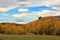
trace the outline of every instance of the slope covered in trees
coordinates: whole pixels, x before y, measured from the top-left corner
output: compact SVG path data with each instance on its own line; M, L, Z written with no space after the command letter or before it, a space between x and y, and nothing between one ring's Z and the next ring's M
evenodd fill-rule
M53 17L48 17L40 18L37 20L36 20L33 22L27 24L21 25L23 24L18 25L20 24L8 23L0 23L0 33L5 34L21 34L19 35L25 34L29 34L42 35L60 35L60 18L59 17L55 17L51 16Z

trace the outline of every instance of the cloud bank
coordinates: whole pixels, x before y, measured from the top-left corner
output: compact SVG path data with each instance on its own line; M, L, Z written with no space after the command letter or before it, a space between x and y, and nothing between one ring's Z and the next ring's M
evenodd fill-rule
M58 11L60 7L59 4L60 6L60 0L0 0L0 8L5 9L2 11L6 11L6 10L14 8L18 6L21 7L32 7L44 5L55 7Z

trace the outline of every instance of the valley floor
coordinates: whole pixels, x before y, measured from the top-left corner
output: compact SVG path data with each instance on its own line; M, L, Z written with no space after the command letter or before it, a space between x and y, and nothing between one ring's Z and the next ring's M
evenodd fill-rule
M60 36L52 36L48 35L50 36L46 35L5 35L1 34L3 35L0 34L0 40L60 40Z

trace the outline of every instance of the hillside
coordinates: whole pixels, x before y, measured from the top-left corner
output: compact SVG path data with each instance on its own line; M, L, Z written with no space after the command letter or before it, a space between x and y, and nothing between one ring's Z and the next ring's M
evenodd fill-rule
M37 35L38 34L42 35L40 34L47 35L60 35L60 18L58 17L54 17L53 16L49 17L39 18L39 19L27 24L22 25L22 24L9 23L0 23L0 33L7 34L21 34L19 35L24 34L31 33Z
M54 16L56 17L53 16L51 17L45 17L37 20L31 23L32 26L35 26L41 24L45 25L46 23L46 25L52 23L50 24L55 23L53 24L59 26L57 25L58 23L60 27L60 16Z
M56 34L54 32L58 31L57 35L58 34L60 34L60 16L53 16L51 17L47 17L39 19L35 21L30 24L31 27L36 28L33 30L36 30L32 32L36 32L37 30L37 34L39 32L41 34L49 34L47 35Z

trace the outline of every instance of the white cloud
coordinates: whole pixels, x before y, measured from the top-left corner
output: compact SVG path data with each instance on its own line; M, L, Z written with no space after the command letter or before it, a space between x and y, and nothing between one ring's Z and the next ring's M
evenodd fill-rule
M27 24L29 22L16 22L14 23L21 24Z
M1 12L5 12L9 10L5 8L0 8L0 9Z
M26 15L28 16L26 17L38 19L35 17L37 16L36 13L31 13Z
M35 17L37 16L33 15L29 15L31 16L28 16L28 18L33 18L35 20L39 19Z
M10 6L12 7L4 8L0 7L0 11L3 12L5 12L11 9L15 9L14 8L19 6Z
M0 0L0 7L1 7L7 8L13 6L18 6L19 5L17 1L18 0Z
M27 17L31 18L35 18L35 16L33 15L31 15Z
M21 8L17 11L21 12L25 12L24 13L29 11L30 10L23 8Z
M22 14L17 14L11 15L14 17L23 17L28 15L24 13Z
M37 16L38 15L42 17L51 16L56 16L60 15L60 12L48 10L44 10L41 12L37 12Z
M36 18L37 14L36 16L36 13L32 13L34 12L30 13L26 13L16 14L11 15L16 18L17 16L17 18L24 17L32 18Z
M60 12L56 12L55 15L56 16L60 16Z
M55 5L57 4L53 5L51 5L52 7L58 11L60 11L60 5L59 4Z

